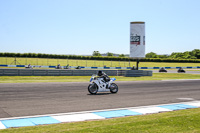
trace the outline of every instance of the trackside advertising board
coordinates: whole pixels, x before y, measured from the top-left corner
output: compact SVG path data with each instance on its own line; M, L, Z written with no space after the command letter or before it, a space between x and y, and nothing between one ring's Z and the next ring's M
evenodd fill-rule
M137 59L145 58L145 22L130 22L130 57Z

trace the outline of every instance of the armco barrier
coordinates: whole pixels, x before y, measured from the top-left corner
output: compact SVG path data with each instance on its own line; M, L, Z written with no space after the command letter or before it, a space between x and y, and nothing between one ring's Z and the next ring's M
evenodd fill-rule
M142 75L148 76L152 76L152 71L136 70L126 70L125 73L125 77L140 77Z
M75 70L65 69L53 69L55 70L49 69L10 69L2 68L4 69L0 69L0 76L92 76L90 75L95 74L99 71L97 69L95 70L79 70L73 69ZM103 72L104 72L110 76L124 76L133 77L148 76L152 76L152 71L136 70L103 70Z

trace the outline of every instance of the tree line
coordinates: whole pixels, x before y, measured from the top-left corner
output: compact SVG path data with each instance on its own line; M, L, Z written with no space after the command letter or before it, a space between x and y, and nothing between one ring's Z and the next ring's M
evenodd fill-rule
M38 58L45 58L64 59L71 59L90 60L97 60L114 61L136 61L136 59L131 58L127 57L123 54L117 57L112 53L107 52L107 56L101 56L99 52L98 51L96 52L94 51L92 56L88 56L72 55L61 55L51 54L33 53L0 53L0 57L19 57ZM141 62L184 62L191 63L189 62L196 63L200 63L200 50L198 49L194 49L196 50L179 53L173 53L170 55L158 55L155 53L151 52L146 54L146 58L140 59ZM95 54L98 53L97 55Z
M109 52L108 52L104 55L109 56L113 56L122 57L126 57L126 55L122 54L116 54ZM102 54L98 51L93 51L92 57L93 56L102 56Z
M157 55L156 53L152 52L146 54L146 58L166 58L170 59L168 58L173 59L200 59L200 49L195 49L191 51L181 52L174 52L170 55Z

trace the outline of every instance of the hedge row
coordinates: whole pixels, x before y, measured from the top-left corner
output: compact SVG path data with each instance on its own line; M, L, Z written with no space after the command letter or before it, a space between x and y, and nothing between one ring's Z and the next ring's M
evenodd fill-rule
M107 56L87 56L71 55L58 55L52 54L30 53L0 53L0 57L21 57L38 58L49 58L66 59L73 59L90 60L98 60L121 61L136 61L136 59L134 59L127 57L123 57ZM140 59L141 62L174 62L191 63L200 63L200 59L175 59L165 58L167 59L161 58L143 58L145 59Z

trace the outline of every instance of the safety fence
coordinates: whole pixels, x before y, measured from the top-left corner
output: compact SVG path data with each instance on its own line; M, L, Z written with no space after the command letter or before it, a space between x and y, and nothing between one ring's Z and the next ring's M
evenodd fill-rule
M0 64L13 65L27 65L29 64L39 66L54 66L60 64L61 66L65 66L69 64L71 66L83 66L87 67L90 66L99 67L103 66L112 67L118 66L123 67L129 67L137 64L136 63L135 61L124 61L100 60L89 60L71 59L61 59L43 58L34 58L16 57L0 57Z
M41 58L37 58L19 57L0 57L0 64L7 65L18 65L16 66L25 65L29 65L29 64L33 66L57 66L59 63L61 67L62 66L66 66L68 65L73 67L74 66L83 66L87 68L88 67L96 67L100 68L105 67L118 67L129 68L137 65L136 62L137 61L132 61L128 60L126 61L118 60L120 61L106 60L90 60L72 59L65 59ZM152 69L154 67L170 67L179 66L183 67L194 66L200 66L200 63L192 63L170 62L140 62L139 65L139 67L144 68L148 68Z

